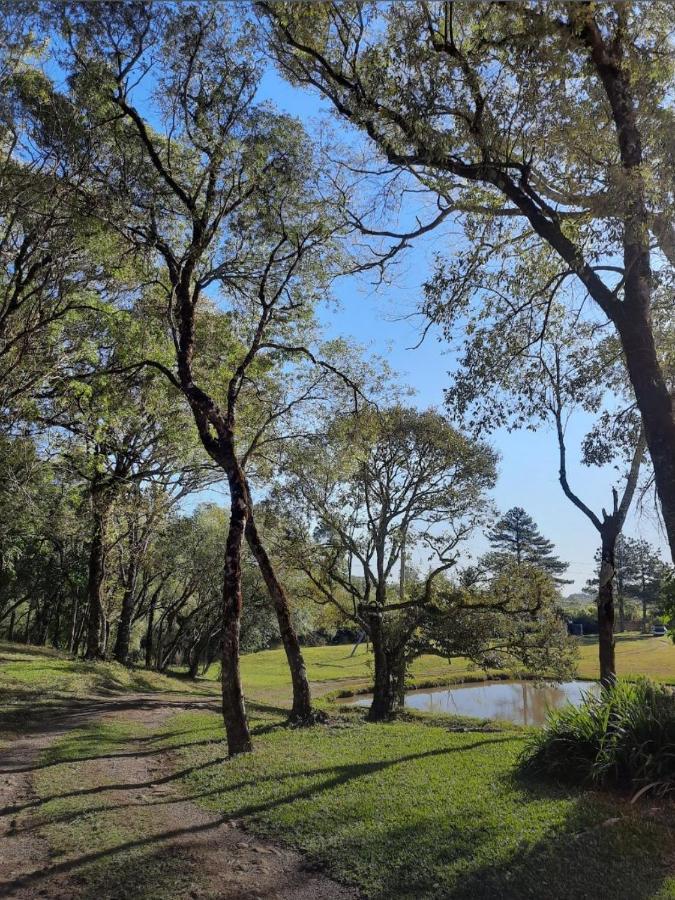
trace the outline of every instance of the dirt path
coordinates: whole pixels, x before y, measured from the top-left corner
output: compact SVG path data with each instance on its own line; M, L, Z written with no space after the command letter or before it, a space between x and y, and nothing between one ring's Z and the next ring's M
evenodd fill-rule
M213 708L213 701L140 694L113 700L93 699L62 708L0 754L0 896L20 899L101 897L100 886L89 882L87 873L92 865L103 862L112 879L119 875L119 890L106 888L105 895L123 900L139 897L150 870L161 874L158 896L165 900L263 899L270 900L354 900L358 894L305 867L302 855L246 833L238 824L201 808L181 795L181 784L174 777L176 765L169 752L155 745L152 737L123 744L115 753L70 764L76 767L77 791L55 793L56 799L85 796L88 807L71 815L101 830L77 852L55 858L41 831L40 806L32 785L40 752L68 730L90 722L123 719L157 732L169 715L182 709ZM131 841L122 827L116 839L117 827L134 821L138 832ZM70 818L65 813L60 827L69 828Z

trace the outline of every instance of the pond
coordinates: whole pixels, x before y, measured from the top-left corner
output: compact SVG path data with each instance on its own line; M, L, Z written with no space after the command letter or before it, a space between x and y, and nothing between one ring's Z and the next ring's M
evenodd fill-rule
M568 703L579 706L585 693L600 691L597 682L577 681L556 684L552 683L540 684L530 681L492 681L413 691L406 694L404 706L427 712L443 713L480 718L500 719L523 725L544 725L548 709L561 707ZM372 698L369 694L354 701L355 705L369 706Z

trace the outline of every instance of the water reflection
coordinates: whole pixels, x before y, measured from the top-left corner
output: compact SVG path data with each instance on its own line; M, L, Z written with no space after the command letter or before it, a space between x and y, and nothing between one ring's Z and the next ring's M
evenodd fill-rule
M500 719L520 724L538 726L544 724L548 709L561 707L568 703L579 706L585 693L598 691L600 686L596 682L577 681L559 684L539 684L529 681L513 681L509 682L490 682L460 685L449 688L425 689L411 692L406 695L405 706L428 712L445 713L471 717ZM358 705L370 706L371 697L364 697L357 700Z

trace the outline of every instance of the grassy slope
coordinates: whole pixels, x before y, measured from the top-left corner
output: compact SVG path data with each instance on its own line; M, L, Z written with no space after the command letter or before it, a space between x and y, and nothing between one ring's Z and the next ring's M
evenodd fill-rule
M112 662L87 662L71 659L52 649L0 642L0 747L15 734L25 730L31 722L38 722L44 713L59 710L92 695L116 694L122 692L169 692L217 694L218 688L214 682L201 681L196 683L143 670L131 669Z
M172 691L187 692L213 690L209 685L166 676L150 671L125 667L113 662L86 662L69 658L53 649L0 642L0 703L7 701L32 701L36 699L58 698L125 691Z

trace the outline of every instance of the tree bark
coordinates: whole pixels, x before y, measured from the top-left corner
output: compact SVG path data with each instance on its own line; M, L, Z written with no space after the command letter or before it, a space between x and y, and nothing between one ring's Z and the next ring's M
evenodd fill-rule
M226 544L222 612L223 629L222 636L222 665L221 674L223 715L230 755L252 751L252 744L247 720L239 666L240 648L240 630L242 606L241 571L241 553L248 512L248 507L243 485L243 475L240 481L233 472L233 477L228 477L231 499L230 522Z
M136 559L132 557L129 561L129 570L124 590L121 611L113 654L115 659L122 664L126 665L128 661L130 644L131 630L136 597L136 580L138 568Z
M153 648L153 633L156 596L153 595L151 599L148 611L147 625L145 641L145 665L149 670L152 666Z
M277 577L272 563L261 540L254 521L249 493L247 487L247 496L249 503L248 516L246 526L246 536L249 547L259 567L275 610L281 637L290 670L293 690L293 700L291 714L291 719L298 722L312 722L315 718L312 708L311 693L305 664L297 634L292 622L287 596L281 583Z
M373 698L367 718L370 722L387 721L393 716L396 704L400 682L400 673L397 661L387 648L381 612L377 611L370 614L368 618L369 632L373 650L374 662L374 685Z
M675 419L672 400L658 360L648 308L644 309L633 307L619 317L616 324L620 335L631 382L643 422L647 444L654 469L654 478L673 561L675 563Z
M87 643L85 658L89 660L103 658L101 637L103 621L103 607L102 598L105 576L105 537L107 508L95 486L92 490L92 501L94 523L89 558L88 583L88 597L89 603L87 629Z
M614 624L614 594L616 533L602 533L601 562L599 578L599 588L597 604L598 610L600 680L606 686L612 686L616 679Z
M77 625L79 601L79 598L76 592L73 600L72 615L71 620L69 641L68 644L68 650L70 654L74 653L75 644L77 629Z

